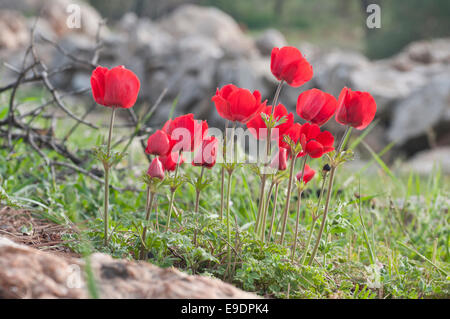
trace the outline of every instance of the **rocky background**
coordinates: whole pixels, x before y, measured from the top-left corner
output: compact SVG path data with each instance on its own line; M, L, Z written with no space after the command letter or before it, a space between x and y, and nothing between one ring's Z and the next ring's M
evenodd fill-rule
M100 32L104 47L101 52L99 63L106 66L123 65L137 73L141 80L140 103L153 104L165 88L167 93L151 119L150 125L159 126L167 119L176 100L175 115L188 112L195 113L198 118L208 119L212 125L223 125L210 99L217 87L230 83L253 90L258 89L270 102L276 87L276 80L270 72L270 54L272 47L287 45L285 37L276 29L269 29L254 38L246 34L231 16L216 8L187 4L178 7L160 19L139 18L133 13L127 13L118 20L109 22ZM412 43L394 56L381 60L370 60L359 52L337 49L325 51L305 42L297 45L314 67L314 78L301 88L284 87L280 100L293 112L300 91L316 87L337 96L343 86L371 92L377 101L379 122L366 140L376 152L392 142L396 143L394 156L412 158L408 163L422 173L428 173L435 162L440 161L444 172L450 173L450 38L436 38ZM66 62L67 57L45 39L50 39L63 50L72 53L75 57L90 59L94 48L99 24L102 20L101 14L85 2L64 0L2 0L0 4L0 86L7 84L14 78L14 73L8 68L3 67L4 63L14 66L20 65L30 37L30 29L36 22L36 14L41 14L35 28L38 54L52 67L58 67ZM54 85L68 91L89 87L90 70L76 69L53 78ZM66 24L68 4L79 4L81 8L81 29L69 29ZM338 130L329 122L327 129ZM89 93L84 97L89 100Z

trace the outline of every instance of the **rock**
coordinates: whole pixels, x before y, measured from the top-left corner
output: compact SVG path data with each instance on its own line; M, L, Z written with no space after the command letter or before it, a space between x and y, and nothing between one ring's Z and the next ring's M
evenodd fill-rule
M275 29L268 29L257 37L255 44L259 51L263 55L270 56L273 48L276 47L282 47L287 45L287 41L283 34L279 31Z
M395 107L391 124L388 133L388 137L390 141L394 141L400 145L405 144L408 140L418 137L427 133L427 131L436 127L450 122L450 69L446 69L442 74L437 75L430 79L428 84L415 90L412 94L401 100Z
M148 87L147 91L154 101L167 86L168 90L165 100L169 105L166 107L159 107L153 120L159 122L167 120L171 107L172 102L177 99L175 115L188 112L194 112L197 117L206 116L210 115L208 105L215 89L214 83L219 62L224 55L224 51L218 46L216 42L208 38L201 36L189 36L177 41L172 53L168 55L161 56L161 66L149 73Z
M424 85L427 81L426 77L421 72L401 72L395 69L391 68L388 64L383 61L378 61L364 66L355 70L350 77L350 85L354 90L367 91L371 93L375 99L377 104L377 114L381 115L384 113L389 116L394 103L401 99L408 97L415 89Z
M440 64L450 64L450 38L439 38L441 39L424 40L411 43L407 47L394 57L392 59L392 66L403 71L409 71L421 65Z
M313 79L319 88L337 97L344 86L351 86L352 83L351 78L352 74L357 70L369 65L369 62L367 58L360 54L355 52L348 52L339 50L335 50L331 52L317 55L310 61L313 67L314 73Z
M204 7L190 4L180 6L171 14L160 22L161 27L178 39L188 36L202 36L210 39L216 41L225 52L233 56L241 56L239 55L249 56L257 52L252 40L243 33L234 19L217 8L211 7Z
M46 20L51 26L54 32L59 36L63 36L70 32L82 33L91 37L95 37L97 33L99 23L102 19L99 13L90 5L83 1L77 0L54 0L50 1L46 0L1 0L0 8L14 9L31 15L35 15L39 14L42 19ZM80 9L80 28L69 28L67 23L70 16L75 11L70 11L70 5L77 5Z
M443 174L450 174L450 145L445 147L440 147L435 149L422 151L416 154L416 155L406 162L402 169L405 171L411 170L421 175L429 175L435 170L440 167Z
M189 36L181 40L177 43L176 52L178 59L177 66L173 69L172 73L176 77L180 77L170 79L176 83L173 87L173 90L178 92L178 109L182 111L193 111L198 114L195 108L196 103L204 99L210 100L209 93L214 89L213 82L219 60L224 56L224 52L215 42L208 38L201 36ZM191 110L187 109L189 106Z
M61 38L58 44L64 51L82 60L89 61L92 59L95 43L94 39L80 33L71 33L62 38ZM85 67L56 74L52 78L52 80L58 88L73 89L80 89L78 81L73 77L83 74L90 74L91 70ZM52 58L50 62L50 68L58 68L72 62L72 61L69 57L58 50L52 50ZM76 87L71 87L71 84L76 84ZM85 86L85 87L89 86L89 81Z
M26 20L25 18L20 12L12 10L0 10L0 49L6 49L13 50L18 49L26 45L27 42L29 41L30 33L27 27Z
M90 256L90 264L98 293L100 298L203 298L257 298L256 295L242 291L217 279L198 276L189 276L173 268L163 269L148 263L114 259L104 254L97 253ZM86 282L86 262L82 259L59 256L14 243L6 238L0 237L0 298L89 298Z
M172 54L175 46L175 38L163 29L157 24L153 23L150 19L146 18L139 19L134 13L128 13L123 16L118 25L118 29L126 38L127 47L126 48L128 51L137 53L142 57L151 59L155 57L159 57Z

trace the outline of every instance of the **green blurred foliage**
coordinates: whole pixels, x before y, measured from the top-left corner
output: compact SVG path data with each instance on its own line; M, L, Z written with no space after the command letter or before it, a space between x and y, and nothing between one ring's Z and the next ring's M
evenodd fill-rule
M378 1L381 7L382 24L380 29L375 29L367 32L366 42L367 52L368 56L372 58L381 58L390 56L401 50L404 46L413 41L420 39L424 39L450 36L450 1L446 0L429 0L425 1L421 0L383 0Z
M187 0L132 0L128 1L110 0L89 0L103 15L111 19L119 19L126 11L134 11L140 16L147 16L154 19L164 16L182 4L191 3L208 6L214 6L226 12L236 19L243 28L252 31L257 31L272 27L281 29L294 45L300 41L307 41L330 47L338 46L364 50L370 58L382 58L395 54L410 42L421 39L450 36L450 1L446 0L335 0ZM369 14L366 10L367 4L376 3L381 6L381 29L367 29L366 24L366 19Z

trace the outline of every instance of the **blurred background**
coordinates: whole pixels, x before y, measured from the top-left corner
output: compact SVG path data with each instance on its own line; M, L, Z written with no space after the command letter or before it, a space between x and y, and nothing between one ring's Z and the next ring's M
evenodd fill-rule
M427 175L435 164L440 163L444 173L450 174L450 1L446 0L315 0L167 0L163 1L149 0L76 0L0 0L0 87L11 82L15 75L7 66L20 66L30 39L30 27L35 26L37 54L53 69L68 63L67 51L79 59L91 59L100 35L103 44L98 63L105 66L123 64L138 74L142 84L138 108L155 103L163 90L168 91L148 124L159 127L169 116L192 112L199 118L208 119L212 125L223 125L210 99L217 87L230 83L253 90L257 89L271 102L276 86L276 80L270 72L270 51L275 46L292 45L298 47L314 67L314 78L300 88L283 87L281 102L294 112L297 96L304 90L316 87L337 96L344 85L359 90L369 91L376 99L378 107L376 122L365 141L387 161L401 160L405 166ZM89 87L90 69L80 67L52 76L51 81L58 89L68 92ZM380 7L381 27L368 29L366 21L370 14L366 9L372 3ZM69 8L72 3L80 8L80 25L75 27L68 25L68 19L73 19L77 9ZM88 92L71 103L87 104L91 97ZM331 120L325 127L339 134L339 127ZM106 18L106 25L98 31L101 20Z

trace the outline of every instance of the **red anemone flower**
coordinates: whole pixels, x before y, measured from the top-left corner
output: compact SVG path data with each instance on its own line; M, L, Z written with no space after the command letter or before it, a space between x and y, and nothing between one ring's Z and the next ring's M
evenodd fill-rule
M175 171L178 161L178 165L180 165L184 163L184 159L182 155L181 155L177 152L173 152L168 154L167 155L158 157L158 158L161 162L165 170L170 171Z
M148 139L147 144L145 151L148 154L162 156L168 154L171 150L171 144L170 139L166 132L165 132L161 130L157 130L156 132L151 135Z
M294 47L287 46L280 48L274 47L271 54L271 70L274 76L279 80L285 81L290 85L294 87L298 87L309 81L313 75L313 71L312 67L299 50Z
M337 101L335 97L327 93L320 90L313 88L315 89L308 90L302 93L298 96L296 111L299 116L309 122L321 126L327 122L334 114L336 110L337 106Z
M115 67L110 70L107 68L99 66L92 72L91 79L91 84L94 100L99 104L110 107L131 108L136 102L140 86L139 78L131 71L122 66Z
M202 143L201 147L198 148L197 153L192 163L195 166L201 166L211 168L215 165L217 156L218 144L218 140L213 136L209 136L204 139Z
M169 119L165 124L162 129L165 133L169 136L171 144L171 151L174 152L185 151L190 152L195 150L201 143L208 130L208 125L206 121L195 120L193 114L187 114L178 117L174 119Z
M270 167L276 169L280 171L286 170L287 168L287 156L288 150L285 148L279 148L279 150L277 153L274 157L270 165Z
M284 140L286 136L290 138L294 144L296 144L300 142L300 137L301 129L302 125L298 123L294 123L284 134L279 136L279 146L280 148L284 148L291 152L291 148L289 144Z
M376 102L369 92L353 91L350 88L344 87L339 95L337 112L336 113L336 121L341 124L351 126L359 130L361 130L367 127L375 117L376 109Z
M227 120L240 122L246 124L255 114L259 114L266 105L266 100L261 104L261 96L260 92L256 90L252 94L248 89L239 88L232 84L227 84L221 90L217 89L216 94L212 99L220 116Z
M300 183L302 179L305 184L306 184L314 177L316 172L314 171L316 170L312 169L306 164L304 170L303 179L302 176L302 171L300 171L296 176L296 178Z
M334 150L333 143L334 145L334 138L332 134L328 131L320 131L320 127L315 124L305 123L300 130L300 142L302 146L302 152L300 152L298 156L303 156L308 155L312 158L320 158L324 154Z
M247 127L254 136L258 139L262 140L266 139L267 133L267 128L266 124L260 115L263 113L270 115L272 111L272 106L267 106L261 110L261 113L257 114L247 123ZM285 117L285 122L275 127L278 129L278 136L272 132L271 136L272 140L277 138L282 135L293 125L294 119L294 114L288 112L284 105L280 104L275 107L273 113L274 117L278 122L281 118Z
M147 173L150 177L155 178L162 180L164 179L164 170L162 162L157 158L154 158L150 165Z

